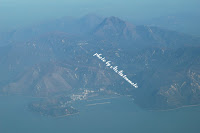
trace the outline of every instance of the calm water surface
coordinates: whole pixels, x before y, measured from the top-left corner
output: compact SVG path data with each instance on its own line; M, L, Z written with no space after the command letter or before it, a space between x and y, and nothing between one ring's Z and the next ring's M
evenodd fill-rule
M195 107L185 108L169 111L164 111L160 112L154 111L146 111L140 108L136 105L130 99L122 97L121 98L109 99L93 101L81 101L73 105L80 110L80 114L68 117L60 118L43 117L37 114L27 111L27 103L35 99L31 98L6 96L0 96L0 133L200 133L200 107ZM102 103L107 101L107 104L101 104L94 106L86 106L89 104Z

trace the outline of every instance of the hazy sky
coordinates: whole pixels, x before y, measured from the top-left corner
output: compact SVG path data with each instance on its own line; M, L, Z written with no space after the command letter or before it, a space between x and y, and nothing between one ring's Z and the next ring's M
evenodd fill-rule
M200 11L199 4L200 6L200 0L165 0L167 1L159 0L97 0L40 0L0 0L0 29L9 29L14 28L25 25L30 24L48 19L58 18L65 16L72 16L79 17L89 13L95 13L100 15L109 16L117 16L125 19L132 20L139 20L152 18L161 16L169 14L180 13L186 13L184 12L193 13L199 13Z

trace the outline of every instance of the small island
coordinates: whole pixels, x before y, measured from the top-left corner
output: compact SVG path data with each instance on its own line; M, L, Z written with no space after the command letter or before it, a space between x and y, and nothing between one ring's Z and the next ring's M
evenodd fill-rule
M70 105L71 101L71 98L69 97L62 96L62 97L47 99L40 101L33 102L28 105L28 107L32 112L36 112L39 113L44 116L58 117L62 117L71 115L79 113L79 111L74 108Z

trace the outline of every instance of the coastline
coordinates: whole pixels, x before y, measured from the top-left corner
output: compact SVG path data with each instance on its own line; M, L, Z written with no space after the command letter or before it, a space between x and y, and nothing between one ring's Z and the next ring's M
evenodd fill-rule
M102 102L104 103L100 103L88 104L85 106L92 106L105 104L110 104L112 102Z
M160 112L163 111L161 112L167 111L171 111L180 109L185 108L196 107L200 106L200 104L195 104L197 105L185 105L183 106L170 109L156 110L147 110L150 111L156 111Z
M79 114L79 111L78 113L70 114L60 116L56 116L55 118L59 118L66 117L74 115Z

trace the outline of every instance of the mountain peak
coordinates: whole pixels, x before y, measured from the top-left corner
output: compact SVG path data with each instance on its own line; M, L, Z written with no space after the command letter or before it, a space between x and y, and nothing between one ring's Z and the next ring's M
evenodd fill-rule
M111 16L112 17L105 18L102 23L102 25L112 25L119 26L117 25L125 26L126 24L126 22L117 17Z
M113 16L112 16L110 17L105 18L105 21L108 22L108 21L113 22L124 22L124 23L126 22L117 17Z
M95 35L99 37L114 39L132 39L136 37L135 34L134 25L131 24L117 17L111 16L112 17L105 18L97 27L94 32Z

